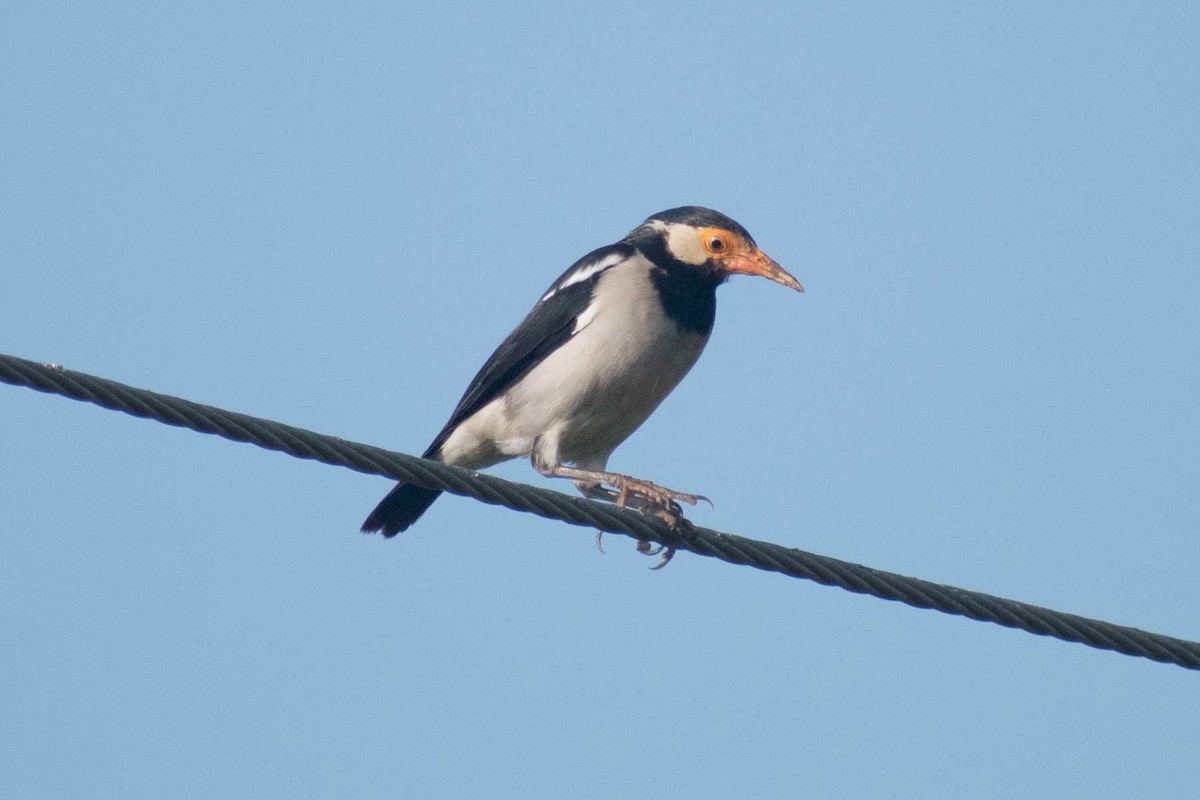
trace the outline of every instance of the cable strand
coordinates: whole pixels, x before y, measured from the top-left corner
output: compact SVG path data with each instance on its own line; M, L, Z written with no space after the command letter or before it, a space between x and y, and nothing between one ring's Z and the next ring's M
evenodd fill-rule
M1200 643L1052 610L1014 600L875 569L830 557L700 527L684 533L637 512L404 454L129 386L99 377L0 353L0 381L93 404L116 411L314 461L407 482L558 521L626 535L716 559L884 599L1124 654L1200 670Z

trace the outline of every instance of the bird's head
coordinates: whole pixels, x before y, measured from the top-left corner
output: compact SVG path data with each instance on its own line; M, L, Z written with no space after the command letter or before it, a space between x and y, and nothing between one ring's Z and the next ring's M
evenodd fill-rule
M739 223L719 212L699 206L687 206L655 213L632 233L630 238L658 238L669 257L685 265L707 270L722 282L736 273L761 276L800 292L805 291L800 283L777 263L758 248L750 234Z

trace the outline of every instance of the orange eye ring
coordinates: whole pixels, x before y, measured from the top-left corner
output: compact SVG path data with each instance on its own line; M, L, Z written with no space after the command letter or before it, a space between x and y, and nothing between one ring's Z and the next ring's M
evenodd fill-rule
M714 226L707 226L696 231L698 238L698 243L708 257L722 259L730 257L735 253L741 252L746 245L742 237L731 231Z

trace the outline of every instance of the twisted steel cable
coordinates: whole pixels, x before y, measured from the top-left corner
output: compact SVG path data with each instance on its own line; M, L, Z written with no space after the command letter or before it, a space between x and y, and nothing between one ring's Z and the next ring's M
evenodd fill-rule
M1013 600L876 569L767 542L698 527L688 531L672 530L659 520L632 511L443 464L129 386L57 366L0 354L0 381L95 404L102 407L332 465L412 483L568 523L613 532L718 559L928 609L1192 669L1200 669L1200 643L1052 610Z

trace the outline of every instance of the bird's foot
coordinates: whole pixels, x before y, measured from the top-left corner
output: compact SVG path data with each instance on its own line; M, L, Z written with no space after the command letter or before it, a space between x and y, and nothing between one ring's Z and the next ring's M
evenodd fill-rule
M658 571L671 561L676 552L676 548L657 544L652 544L646 540L639 540L636 547L638 552L643 555L650 556L662 555L659 563L649 569ZM601 554L605 554L602 539L604 531L596 529L595 544ZM684 519L685 524L691 525Z
M630 507L644 513L656 516L675 529L682 518L682 507L677 500L694 506L701 500L712 506L712 501L703 495L680 492L648 481L617 473L582 469L560 465L549 467L540 466L535 459L534 466L544 475L573 479L577 488L586 497L613 503L621 508Z
M614 473L581 473L573 470L571 474L563 476L577 478L576 485L586 497L611 502L621 508L632 508L662 521L673 531L687 533L695 529L683 515L682 507L677 499L694 506L701 500L713 504L705 496L675 491L648 481ZM661 555L660 562L650 569L657 570L663 568L675 556L676 548L653 544L642 539L637 546L638 552L644 555L653 556ZM601 553L605 553L602 541L603 531L597 529L595 539L596 547ZM616 487L611 490L602 484Z
M681 492L661 486L645 480L622 475L614 475L611 483L617 490L616 505L621 508L628 506L657 517L665 522L674 530L683 518L682 506L676 501L681 501L693 506L702 500L712 505L711 500L702 495Z
M619 490L615 502L620 507L631 506L642 512L660 519L673 531L688 532L695 527L683 515L682 505L675 501L680 500L694 506L701 500L713 505L707 497L680 492L643 480L621 476L613 485ZM674 546L654 545L641 539L636 547L639 553L649 556L661 555L659 562L649 569L659 570L668 565L678 550Z

